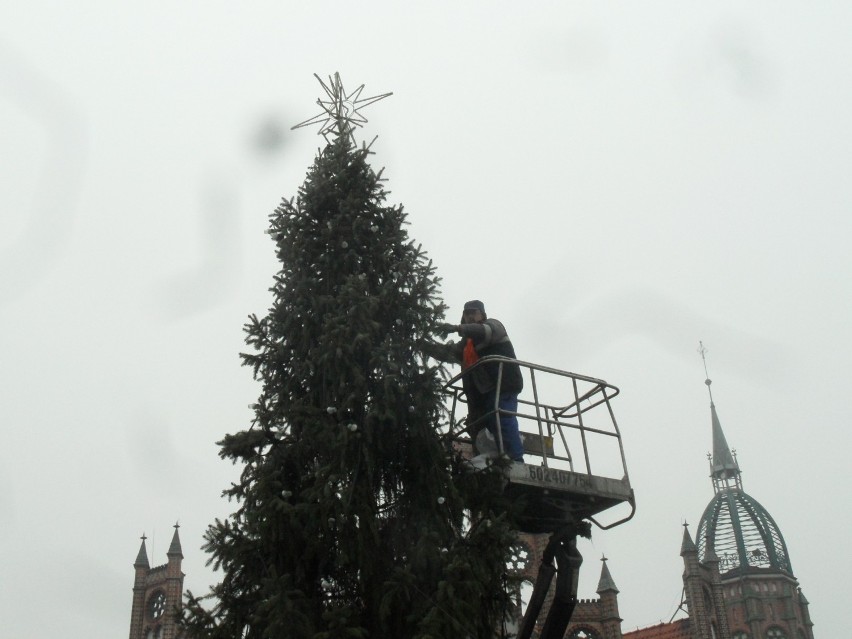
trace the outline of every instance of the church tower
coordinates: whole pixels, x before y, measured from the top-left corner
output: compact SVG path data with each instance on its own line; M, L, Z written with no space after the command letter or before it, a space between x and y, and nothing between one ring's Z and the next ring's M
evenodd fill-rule
M146 546L146 536L143 534L140 548L134 563L135 575L134 581L129 639L179 639L177 621L182 605L183 579L184 575L181 570L181 564L183 557L178 530L180 525L175 524L175 529L170 546L167 552L167 563L153 568L149 564Z
M710 394L710 404L713 450L710 460L710 473L715 495L705 509L699 524L695 541L697 558L715 583L708 586L706 593L708 607L712 609L720 605L726 609L728 636L721 628L722 617L716 616L716 636L737 639L814 639L807 602L793 573L786 543L775 521L763 506L743 490L740 467L725 438L710 389L711 381L708 376L705 382ZM704 359L705 350L702 345L699 351Z
M684 599L689 615L689 625L692 639L731 639L719 568L719 561L712 549L712 544L708 545L708 551L703 562L699 561L699 552L690 535L685 523L681 551L684 564L683 580L684 584Z

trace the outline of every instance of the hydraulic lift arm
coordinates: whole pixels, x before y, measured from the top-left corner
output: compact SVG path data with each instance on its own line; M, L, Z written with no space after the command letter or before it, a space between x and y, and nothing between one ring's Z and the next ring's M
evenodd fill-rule
M549 588L555 574L557 578L553 600L539 639L562 639L572 616L577 600L579 569L582 563L582 557L576 547L577 534L588 536L588 524L580 524L580 528L572 524L552 534L543 554L541 565L527 609L519 629L517 639L530 639L536 622L539 616Z

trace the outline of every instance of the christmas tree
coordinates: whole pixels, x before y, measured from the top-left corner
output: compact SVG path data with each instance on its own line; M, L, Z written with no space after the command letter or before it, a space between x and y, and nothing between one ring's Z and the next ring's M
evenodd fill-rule
M239 505L235 514L208 527L205 548L223 578L204 598L189 594L181 624L191 637L385 638L496 637L509 600L505 580L505 563L514 537L507 504L502 502L500 472L464 473L443 429L442 367L427 357L445 310L433 264L407 234L404 208L387 204L383 180L368 164L369 148L354 143L353 130L363 122L358 109L379 98L359 99L362 87L347 96L337 75L324 87L330 100L323 102L323 130L327 144L318 154L296 198L284 201L271 216L269 233L275 241L280 268L274 279L272 306L264 317L251 316L245 329L252 352L241 356L263 386L250 428L224 437L219 455L243 467L240 481L224 492Z

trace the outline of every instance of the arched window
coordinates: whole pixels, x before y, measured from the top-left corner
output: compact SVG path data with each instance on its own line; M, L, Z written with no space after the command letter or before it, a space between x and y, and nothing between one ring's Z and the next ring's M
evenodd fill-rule
M161 590L156 590L148 600L147 609L148 618L155 620L159 620L166 611L166 594Z
M529 545L522 541L518 541L510 547L510 557L507 566L508 570L513 574L520 574L527 570L531 555Z
M787 639L787 635L781 628L777 627L772 627L767 630L766 637L768 639Z
M739 631L735 631L732 635L732 639L749 639L749 636L747 632L741 630Z

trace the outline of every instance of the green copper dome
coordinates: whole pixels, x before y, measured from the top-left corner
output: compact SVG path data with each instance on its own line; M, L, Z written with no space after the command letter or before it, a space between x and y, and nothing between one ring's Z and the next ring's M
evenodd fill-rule
M702 515L697 533L697 541L699 556L703 561L707 556L708 538L713 541L713 549L719 560L719 570L724 575L733 571L746 572L761 572L766 569L793 574L786 545L777 524L761 504L740 489L728 488L717 493Z

